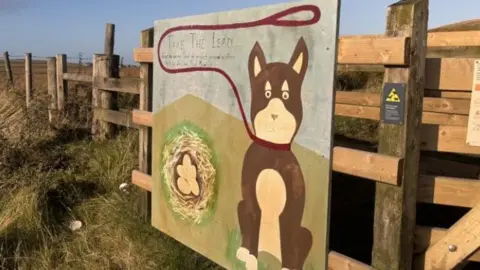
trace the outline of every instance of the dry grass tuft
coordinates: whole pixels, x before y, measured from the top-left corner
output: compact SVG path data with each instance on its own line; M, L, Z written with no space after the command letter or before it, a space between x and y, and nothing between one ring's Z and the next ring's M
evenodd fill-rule
M27 111L25 104L25 95L20 92L11 91L7 93L5 92L0 92L0 119L3 119L0 123L0 136L14 142L18 142L22 140L30 140L51 135L50 128L48 122L48 117L46 104L47 96L42 94L38 95L33 103Z
M72 84L69 88L68 110L66 115L58 120L52 128L48 122L47 105L49 101L44 87L35 91L35 100L27 110L24 106L24 96L20 90L0 91L0 269L190 269L214 269L218 266L158 231L142 219L138 210L139 189L130 186L128 193L121 192L118 187L122 183L130 181L131 171L138 166L138 133L134 130L128 130L121 133L114 139L106 141L92 141L89 135L91 90L86 85ZM83 225L81 229L73 232L68 225L72 220L80 220ZM133 100L126 98L123 102L127 103Z

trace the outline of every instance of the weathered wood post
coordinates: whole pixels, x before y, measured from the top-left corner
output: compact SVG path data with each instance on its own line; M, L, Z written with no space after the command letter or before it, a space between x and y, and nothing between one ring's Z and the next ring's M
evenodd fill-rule
M56 119L57 109L57 101L58 103L57 94L57 86L56 63L56 58L54 57L48 57L47 60L47 80L49 100L48 115L50 124L53 124Z
M113 55L114 53L114 43L115 29L115 25L110 23L107 23L106 26L105 38L104 47L104 53L107 55Z
M68 87L67 80L64 80L64 74L67 73L67 56L64 54L59 54L56 56L57 84L57 105L58 113L57 115L61 114L63 116L65 112L65 104L67 97L67 91Z
M25 69L25 83L26 105L27 109L30 105L32 100L33 91L32 82L32 54L30 53L25 53L25 63L24 61Z
M103 110L116 110L117 94L116 92L104 90L94 87L92 91L92 104L94 111L94 117L92 123L92 135L98 139L105 139L109 138L115 134L116 128L115 124L107 122L99 118L102 114ZM119 78L119 56L117 55L95 54L93 61L93 77L108 78Z
M404 94L405 100L401 101L404 105L403 123L398 125L381 123L378 153L401 157L405 160L400 172L401 181L400 186L396 186L379 183L376 184L374 227L374 240L372 256L372 267L382 270L411 269L412 263L414 232L416 220L416 198L420 148L420 136L424 83L426 47L427 40L428 0L403 0L388 7L386 35L390 37L407 36L411 37L407 55L409 62L409 67L392 66L386 66L384 78L384 83L405 83Z
M140 77L141 81L139 105L139 110L152 112L152 101L153 79L153 63L140 63ZM142 125L139 129L139 167L140 171L151 176L151 157L152 129ZM140 196L139 207L145 221L150 222L151 212L151 193L148 191L144 191ZM141 48L154 47L154 31L152 27L141 32Z
M117 92L109 91L100 89L94 86L92 92L92 104L94 111L94 115L92 123L92 135L98 139L105 139L114 135L117 127L112 123L103 120L98 117L102 115L102 110L115 110L117 106ZM95 54L93 61L93 81L96 82L95 77L106 78L119 78L120 71L119 70L119 65L120 59L119 55L114 55L114 42L115 24L106 23L106 27L104 49L104 54Z
M12 72L11 65L9 57L9 55L8 51L5 51L4 54L4 59L5 71L7 75L7 89L14 86L13 77Z

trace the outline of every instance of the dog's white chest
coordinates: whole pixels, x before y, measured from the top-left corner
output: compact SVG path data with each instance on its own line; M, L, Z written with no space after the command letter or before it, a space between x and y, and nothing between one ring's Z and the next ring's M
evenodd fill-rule
M285 208L286 200L286 189L284 181L282 177L278 171L271 169L265 169L258 174L256 185L256 195L261 211L261 218L259 234L259 243L258 250L267 252L275 256L281 261L281 252L280 229L279 217Z

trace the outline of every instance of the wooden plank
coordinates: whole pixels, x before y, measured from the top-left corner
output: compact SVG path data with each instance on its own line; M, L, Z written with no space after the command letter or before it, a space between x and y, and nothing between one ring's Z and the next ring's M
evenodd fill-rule
M466 100L453 99L443 98L425 97L423 101L423 111L431 112L448 113L455 114L468 115L469 113L470 102ZM360 105L365 106L380 107L381 104L380 99L380 94L376 93L348 91L336 91L336 101L337 105L341 104Z
M400 176L399 168L402 168L402 159L395 157L358 150L341 147L334 147L333 156L333 170L343 173L377 181L394 185L398 185Z
M416 265L422 267L423 265L423 269L453 269L477 250L480 246L480 203L475 206L449 229L442 238L428 248L423 256L420 256L416 261ZM451 246L455 247L455 251L451 251Z
M404 65L408 64L408 60L406 52L408 51L409 37L375 37L355 36L357 37L339 38L337 60L339 64L370 64L393 65Z
M409 42L409 37L388 37L380 36L376 37L368 36L351 36L349 37L339 39L337 60L339 64L360 64L367 65L371 64L384 65L408 65L406 53ZM134 48L133 58L135 62L146 63L153 63L153 48Z
M139 97L139 110L151 112L152 108L153 75L153 64L149 63L140 63L140 79L141 81ZM144 126L139 127L139 170L144 173L151 174L151 158L152 136L151 124L150 127ZM150 222L151 218L151 192L145 192L140 195L139 200L139 210L142 214L146 222ZM144 48L149 48L153 47L154 39L154 31L152 27L141 32L141 46Z
M470 103L468 100L464 100L451 98L440 98L424 97L423 106L423 111L434 112L447 113L465 115L469 114Z
M132 119L132 115L131 112L117 111L101 108L95 108L94 111L94 117L99 120L104 121L118 125L119 125L132 128L138 128L138 125L135 124Z
M337 104L335 104L335 115L341 116L345 116L359 118L375 120L379 120L380 114L380 108L378 107L361 106L357 105Z
M133 123L134 123L141 126L152 127L153 120L152 115L152 113L150 112L138 110L133 110L132 113L132 117Z
M427 250L429 246L433 245L439 241L440 239L444 237L448 230L447 229L430 227L422 226L417 226L415 230L415 253L423 253ZM480 262L480 250L478 250L474 253L467 259L471 261Z
M427 46L430 47L454 46L480 46L480 31L458 31L454 32L434 32L428 33Z
M454 90L463 91L471 91L472 88L474 64L475 58L427 58L425 76L425 88L428 89Z
M480 181L477 179L472 179L456 178L427 175L420 175L418 184L417 197L418 202L430 203L455 206L464 207L474 207L480 200Z
M55 57L50 57L48 58L47 59L47 84L49 99L48 111L49 117L49 122L50 124L54 124L56 118L57 102L57 90L56 79L57 81L56 74L56 61Z
M341 254L334 251L330 251L328 255L328 269L331 270L372 270L374 269L370 266Z
M471 98L471 91L445 91L439 90L425 89L425 97L436 97L452 99L465 99L469 102Z
M335 115L366 119L376 120L380 120L380 107L375 107L354 105L342 104L335 104ZM427 112L422 112L422 123L425 124L446 125L457 126L462 126L466 127L468 124L468 116L464 115L448 114L443 113Z
M141 81L137 78L117 78L99 77L95 76L97 77L93 77L93 87L100 89L105 90L135 94L140 94L140 87Z
M141 172L137 170L133 170L132 173L132 184L133 184L139 187L144 190L151 192L152 190L152 183L151 176L147 174Z
M422 137L421 135L421 146L422 150L426 150L446 152L460 153L469 154L480 154L480 147L472 146L466 144L466 140L467 128L462 126L448 126L442 125L438 126L434 125L423 125L421 128Z
M427 58L479 58L480 56L480 47L476 46L474 47L468 46L450 46L446 47L430 47L427 52Z
M466 127L468 124L468 116L464 115L444 114L445 113L423 112L422 115L422 124L437 125L444 125L457 126Z
M401 185L397 186L380 183L376 183L374 219L374 232L372 254L372 267L379 269L410 269L412 262L414 231L416 220L416 189L419 170L420 146L420 128L422 121L422 115L426 46L428 14L428 0L413 0L409 1L400 1L388 7L386 36L411 36L411 42L410 47L407 53L410 57L410 66L406 68L394 67L385 67L384 83L405 83L404 120L404 125L380 124L379 133L379 145L378 150L379 154L402 157L404 161L399 173Z
M384 71L384 66L378 65L369 65L349 64L338 64L337 67L337 72L374 72L383 73Z
M437 125L442 125L457 126L466 127L468 124L468 116L464 115L444 114L445 113L423 112L422 115L422 124Z
M134 62L141 63L153 63L153 48L148 48L143 47L145 48L134 48L133 54L133 58Z
M91 75L81 74L68 73L64 73L63 75L63 79L66 80L71 81L75 81L91 83L93 78Z
M374 93L354 91L336 91L335 96L335 102L338 104L362 105L365 106L380 107L381 102L380 101L380 94L378 93Z

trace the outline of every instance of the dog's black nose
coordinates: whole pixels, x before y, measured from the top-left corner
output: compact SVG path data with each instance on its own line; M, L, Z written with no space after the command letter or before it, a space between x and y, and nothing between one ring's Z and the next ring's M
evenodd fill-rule
M278 114L271 114L272 119L274 120L278 118Z

